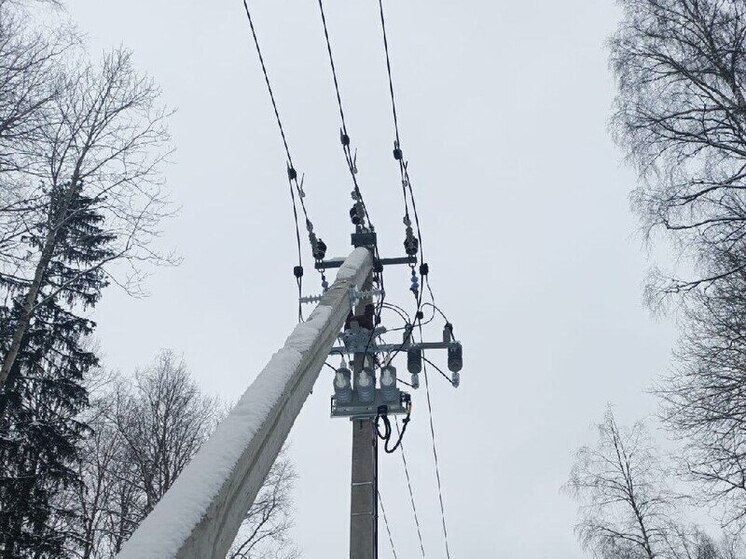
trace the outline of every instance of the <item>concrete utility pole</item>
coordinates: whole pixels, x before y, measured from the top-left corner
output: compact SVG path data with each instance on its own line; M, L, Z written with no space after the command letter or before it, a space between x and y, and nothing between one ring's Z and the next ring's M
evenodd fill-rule
M377 559L378 555L377 535L378 515L377 490L378 448L376 429L374 420L370 418L355 419L351 422L353 434L352 443L351 507L350 532L350 559Z
M350 509L350 559L378 559L377 540L378 506L377 496L378 440L374 418L369 417L352 420L351 504ZM353 369L353 384L356 388L368 356L363 352L354 354ZM367 299L362 298L354 310L354 315L363 315ZM369 275L362 290L370 290L372 286L372 279Z
M158 504L133 534L117 557L123 559L204 559L225 557L272 464L275 460L302 406L310 392L351 307L351 293L361 288L370 276L373 260L369 249L360 247L354 250L341 266L334 283L324 294L315 310L305 322L297 325L283 347L276 353Z

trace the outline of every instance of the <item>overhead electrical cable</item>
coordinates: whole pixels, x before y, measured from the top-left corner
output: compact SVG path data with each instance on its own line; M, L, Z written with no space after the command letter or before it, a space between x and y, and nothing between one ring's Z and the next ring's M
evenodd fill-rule
M423 539L419 519L416 508L408 465L406 458L406 454L402 443L399 446L401 453L405 474L410 500L412 510L422 557L425 558L425 552ZM401 439L402 433L400 429L397 417L395 415L395 424L397 432L397 436Z
M427 400L429 420L436 477L438 494L444 538L445 549L447 558L451 558L446 521L441 479L437 449L430 390L426 364L430 361L424 358L423 365L423 373L425 381L426 400ZM420 336L422 342L422 329L420 324Z
M388 520L380 491L378 491L378 500L381 508L382 516L384 520L385 527L388 537L394 559L398 559Z
M415 220L419 244L420 260L422 264L424 261L424 255L420 225L410 178L408 172L408 163L403 155L402 143L399 126L398 115L392 73L390 53L384 8L383 7L383 0L378 0L379 8L389 88L392 111L395 136L394 149L394 156L399 165L404 199L405 211L405 225L409 226L407 222L409 221L409 209L407 199L407 195L409 195Z
M318 0L318 4L322 22L323 28L336 96L341 123L340 135L340 139L343 149L350 174L353 181L355 195L357 196L361 203L369 226L374 229L361 191L357 179L357 174L356 157L353 156L351 150L351 142L347 127L336 68L334 60L330 37L325 13L323 5L323 0Z
M332 76L341 123L340 134L340 139L348 169L353 183L353 190L352 195L354 202L350 217L354 215L373 232L375 230L367 207L357 179L358 171L356 161L356 154L352 154L350 137L347 126L338 78L325 11L322 0L318 0L318 3ZM375 275L381 291L381 297L376 310L376 323L380 323L385 293L383 271L379 270ZM377 244L374 246L375 258L380 259ZM373 331L368 341L368 346L372 343L374 336ZM358 211L357 207L358 203L363 212ZM353 219L353 224L358 225ZM365 215L357 215L361 212Z
M323 259L326 251L326 246L322 239L316 236L304 201L303 180L298 181L298 173L294 165L287 138L269 76L247 0L243 0L243 4L262 71L269 95L287 159L286 167L293 210L298 259L298 264L294 270L294 274L298 287L299 299L302 294L302 282L303 272L299 222L297 204L299 202L304 216L313 258L318 261ZM301 306L299 301L298 320L302 320Z

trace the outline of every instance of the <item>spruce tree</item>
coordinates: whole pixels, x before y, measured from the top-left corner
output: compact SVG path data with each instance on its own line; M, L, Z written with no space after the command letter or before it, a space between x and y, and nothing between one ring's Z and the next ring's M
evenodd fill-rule
M97 362L96 356L84 346L85 338L93 332L96 325L82 314L98 301L108 279L102 269L94 265L110 256L112 236L101 228L103 218L96 208L103 200L84 197L81 181L76 181L49 189L46 215L37 224L28 240L31 249L38 253L50 252L49 262L44 272L38 302L7 383L0 393L0 549L3 559L23 557L53 558L63 556L65 543L73 535L65 533L65 515L76 514L58 499L61 489L81 482L76 471L77 449L88 428L77 419L89 402L82 378ZM20 316L28 285L22 281L12 282L6 279L3 287L10 294L0 312L0 342L2 350L6 351Z

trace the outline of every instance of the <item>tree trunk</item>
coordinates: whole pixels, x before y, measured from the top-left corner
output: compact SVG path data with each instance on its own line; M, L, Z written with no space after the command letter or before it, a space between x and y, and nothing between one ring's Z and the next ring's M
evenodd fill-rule
M4 387L20 350L24 336L30 323L48 266L54 253L59 232L65 224L73 197L80 191L81 185L76 175L71 182L68 190L65 194L64 200L58 216L46 236L41 256L36 268L33 280L25 299L20 319L14 332L9 350L3 360L2 368L0 370L0 390Z

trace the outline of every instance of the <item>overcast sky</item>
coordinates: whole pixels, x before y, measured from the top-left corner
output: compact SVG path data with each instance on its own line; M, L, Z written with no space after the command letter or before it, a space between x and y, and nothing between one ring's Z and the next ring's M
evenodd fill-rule
M570 559L583 557L572 532L576 507L562 492L576 447L594 439L590 427L611 401L623 423L654 413L656 401L644 391L667 366L673 335L670 325L652 320L642 304L642 284L648 265L627 200L635 179L606 133L614 89L604 44L620 14L611 0L444 1L400 0L386 2L403 141L423 224L423 239L438 302L449 315L466 350L462 386L456 391L434 376L431 383L452 558ZM179 110L171 122L176 151L166 177L182 213L165 227L164 245L176 248L185 260L178 268L155 270L148 283L151 297L136 301L111 287L95 313L106 365L128 373L151 360L161 347L182 353L201 386L235 401L294 326L296 304L293 277L294 243L283 153L240 1L67 0L70 15L88 35L93 53L122 43L134 51L136 64L160 83L165 102ZM349 182L338 141L338 118L316 1L310 0L253 0L256 22L298 170L305 173L310 215L333 256L349 253ZM401 191L391 150L393 135L376 1L327 0L326 5L352 141L357 147L361 183L385 255L399 255L403 238ZM331 372L325 369L290 435L297 472L295 537L307 558L344 558L348 553L350 423L328 418ZM428 557L445 557L424 392L418 391L405 443ZM381 490L400 559L420 556L399 454L381 457ZM388 269L385 278L394 300L409 307L407 269ZM393 556L382 533L381 558ZM314 276L308 273L308 292L319 292Z

